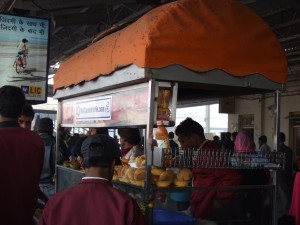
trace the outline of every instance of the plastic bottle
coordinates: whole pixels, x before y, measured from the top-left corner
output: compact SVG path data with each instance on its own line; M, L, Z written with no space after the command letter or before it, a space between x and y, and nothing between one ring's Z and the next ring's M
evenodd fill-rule
M170 146L168 134L168 132L167 130L163 124L162 121L157 121L157 127L155 135L155 137L157 141L158 147L161 148L168 148L169 150Z

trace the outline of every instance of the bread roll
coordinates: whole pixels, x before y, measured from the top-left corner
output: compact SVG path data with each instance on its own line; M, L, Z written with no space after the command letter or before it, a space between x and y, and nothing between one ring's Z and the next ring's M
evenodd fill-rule
M168 180L163 180L165 181L157 181L156 184L158 187L167 187L171 185L169 184L173 183Z
M126 165L122 167L121 172L121 176L125 178L126 176L126 170L131 167L128 165Z
M146 178L146 172L144 168L137 168L134 173L134 180L138 181L142 181L140 180L144 181Z
M191 180L193 175L191 170L188 168L182 168L177 174L177 180L182 181L187 181Z
M146 164L142 165L143 161L145 161L145 155L141 155L141 156L136 157L135 162L138 168L139 167L146 166L144 165Z
M152 175L155 175L160 176L161 174L162 173L166 170L164 168L152 167L151 172Z
M175 175L173 171L171 170L167 170L162 173L161 174L159 177L159 181L170 181L172 183L175 177Z
M126 172L126 177L130 180L134 180L134 175L136 168L131 168L131 167L127 169Z
M184 187L188 186L189 181L182 181L184 180L180 181L176 179L174 181L174 185L178 187Z

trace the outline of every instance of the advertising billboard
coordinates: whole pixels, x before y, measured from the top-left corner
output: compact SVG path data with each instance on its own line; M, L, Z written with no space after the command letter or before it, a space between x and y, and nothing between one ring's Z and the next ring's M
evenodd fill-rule
M0 54L1 58L0 63L0 86L7 85L11 85L21 87L24 93L27 101L33 104L42 103L46 102L47 96L48 67L49 45L49 31L50 21L47 19L28 17L4 14L0 13Z

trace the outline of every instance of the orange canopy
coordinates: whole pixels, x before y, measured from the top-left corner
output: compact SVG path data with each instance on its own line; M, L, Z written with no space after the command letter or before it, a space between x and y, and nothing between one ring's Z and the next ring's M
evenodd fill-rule
M89 81L101 75L107 75L118 69L128 65L134 64L142 68L161 68L169 65L178 64L195 71L202 72L214 69L220 69L234 76L243 76L258 73L277 83L285 83L287 78L287 65L285 54L273 32L263 20L245 6L232 0L181 0L158 7L149 12L132 24L103 38L77 53L62 63L54 78L54 90L78 84L83 81Z

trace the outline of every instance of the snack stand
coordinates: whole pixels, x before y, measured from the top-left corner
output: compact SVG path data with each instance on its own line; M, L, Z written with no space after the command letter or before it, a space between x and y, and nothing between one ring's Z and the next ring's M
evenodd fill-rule
M158 188L151 183L151 166L166 167L168 163L166 159L168 152L160 148L152 148L153 130L158 120L163 120L165 126L175 126L176 108L187 103L197 102L198 99L207 100L225 97L274 92L277 109L276 126L276 131L279 131L279 114L280 92L284 87L287 77L287 65L284 52L270 28L265 23L246 7L234 1L220 0L183 0L164 5L149 12L135 22L127 26L115 27L97 37L89 47L77 53L61 64L60 68L54 78L54 97L59 100L58 117L58 125L65 127L105 127L109 128L134 127L145 129L145 162L146 178L142 185L128 184L121 181L114 181L115 185L129 192L133 191L138 202L146 202L153 197L153 192L158 190L163 192L187 190L192 191L195 187L175 188L177 187ZM56 172L57 179L56 186L56 191L60 191L75 184L83 175L82 171L57 165ZM237 164L226 158L225 162L220 164L204 164L177 160L174 167L236 168ZM268 168L274 170L284 168L284 156L275 154L266 161L258 161L263 168ZM160 109L160 93L166 90L170 93L168 104L164 110ZM250 169L258 165L257 160L255 164L238 164L240 169ZM220 157L224 158L224 152L217 155L211 155L204 159ZM274 204L272 224L276 224L275 200ZM272 188L275 194L276 181L266 188ZM151 225L151 210L148 210ZM179 156L185 154L179 150Z

